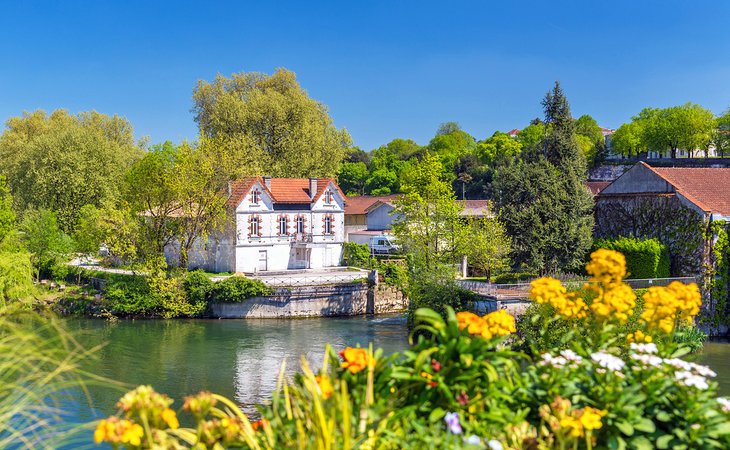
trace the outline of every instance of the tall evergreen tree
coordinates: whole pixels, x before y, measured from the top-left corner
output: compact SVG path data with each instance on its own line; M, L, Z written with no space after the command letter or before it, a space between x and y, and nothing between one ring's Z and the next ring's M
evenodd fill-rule
M584 185L586 178L586 161L575 135L575 124L571 116L568 100L557 82L553 90L547 93L542 103L545 116L545 133L540 144L529 147L523 151L523 159L517 164L500 169L495 178L495 203L501 212L501 218L513 242L513 260L516 264L544 273L575 269L581 265L590 246L593 223L592 211L593 203L591 195Z

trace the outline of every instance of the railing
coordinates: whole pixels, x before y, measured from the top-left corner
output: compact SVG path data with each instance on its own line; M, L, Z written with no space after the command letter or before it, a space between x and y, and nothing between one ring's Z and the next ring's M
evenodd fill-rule
M457 283L463 288L474 292L481 295L494 297L500 300L507 300L524 299L528 298L529 294L530 283L504 284L494 284L480 281L468 280L457 280ZM637 279L623 280L634 289L641 289L656 286L665 286L674 281L678 281L687 284L698 280L694 277L675 277L671 278ZM577 280L575 281L569 281L565 283L569 288L574 289L580 288L588 280Z
M311 275L304 274L279 276L275 275L271 276L263 276L259 275L253 277L263 282L269 286L276 287L297 287L342 284L351 284L357 281L363 281L367 279L367 272L348 272L346 273L341 273L321 275Z

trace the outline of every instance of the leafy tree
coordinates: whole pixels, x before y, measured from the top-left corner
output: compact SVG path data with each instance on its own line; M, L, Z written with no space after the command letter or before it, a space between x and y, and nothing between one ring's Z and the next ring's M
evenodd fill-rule
M467 256L470 263L481 270L489 281L493 273L509 268L510 264L509 255L511 251L511 241L504 226L497 218L491 217L486 217L479 220L475 220L470 223L469 236L469 244L467 247Z
M36 278L40 279L41 275L52 275L54 270L60 265L65 263L67 256L72 249L72 240L59 227L55 213L49 210L28 210L24 215L21 225L25 246L31 254L31 260L36 272Z
M294 73L285 69L279 69L272 75L250 72L235 73L229 78L219 75L211 82L199 80L193 95L195 119L199 126L203 139L213 141L208 145L221 151L219 159L236 177L239 167L249 171L248 175L269 175L277 177L328 177L336 174L351 145L351 139L346 130L336 128L328 113L326 106L310 97L300 86Z
M622 125L610 136L611 148L614 153L626 156L640 156L648 151L644 137L643 124L641 121L633 121Z
M0 242L2 242L7 235L14 229L15 221L15 215L12 206L12 196L4 176L0 176Z
M660 109L656 108L646 108L632 119L642 124L644 142L649 149L659 152L670 150L672 158L676 158L677 149L684 149L690 152L703 147L710 138L711 133L715 126L714 117L712 112L696 104L688 103L684 105Z
M589 166L593 166L604 159L606 150L605 141L601 128L595 119L589 115L583 115L575 121L575 129L580 146L587 161Z
M438 156L444 171L444 178L452 182L456 177L452 170L459 158L469 154L474 154L477 146L475 140L472 136L465 132L454 122L448 122L440 127L435 137L429 142L428 151L433 155Z
M347 162L354 163L360 162L364 163L369 168L371 154L363 150L356 146L351 148L350 152L343 162Z
M537 121L529 125L519 132L517 136L517 140L521 145L522 149L529 149L533 148L542 142L545 134L545 127L542 121Z
M344 162L341 167L337 177L338 184L343 191L348 195L362 195L364 192L365 182L368 177L368 169L364 162Z
M725 156L730 149L730 109L729 109L716 119L717 127L713 135L713 141L718 156Z
M72 115L63 110L56 110L49 116L41 110L9 119L0 140L0 173L6 176L18 210L22 212L28 209L48 209L57 213L59 226L66 231L73 231L81 207L87 204L101 205L102 201L119 199L121 181L126 170L141 154L140 146L134 141L131 123L117 116L109 116L95 112L88 112Z
M462 199L487 199L492 197L492 182L495 168L480 163L475 155L470 154L459 158L454 168L454 173L458 176L452 183L454 192L461 193Z
M489 138L479 142L476 149L476 153L482 163L492 166L509 164L517 158L521 152L522 146L521 142L509 136L508 134L497 131Z
M0 246L0 307L5 307L8 301L19 300L25 298L33 292L33 266L31 262L30 253L23 251L4 251Z
M466 228L459 216L461 209L448 182L443 177L443 168L435 155L426 152L422 160L409 171L404 178L402 186L404 195L395 201L396 208L393 214L396 218L393 227L394 234L410 255L416 271L426 273L444 265L457 262L463 255L466 236Z
M593 224L593 199L583 184L586 178L585 161L576 139L568 102L557 82L554 88L543 100L547 133L543 141L523 152L525 156L518 164L499 170L495 179L495 203L501 213L500 217L512 241L514 263L544 273L575 269L581 265L590 246Z

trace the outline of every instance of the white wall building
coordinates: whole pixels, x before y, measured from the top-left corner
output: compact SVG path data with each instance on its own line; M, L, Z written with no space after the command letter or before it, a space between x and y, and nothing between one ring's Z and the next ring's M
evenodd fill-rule
M344 212L346 198L333 179L303 179L256 177L230 183L227 204L230 219L225 231L195 246L190 253L190 267L217 272L242 272L246 273L339 266L342 256L342 247L344 240ZM168 259L174 259L175 255L169 252Z

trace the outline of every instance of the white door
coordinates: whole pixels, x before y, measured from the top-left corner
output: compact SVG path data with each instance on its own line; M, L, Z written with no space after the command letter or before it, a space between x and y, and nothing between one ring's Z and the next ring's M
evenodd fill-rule
M267 271L267 250L259 250L258 270L261 271Z

